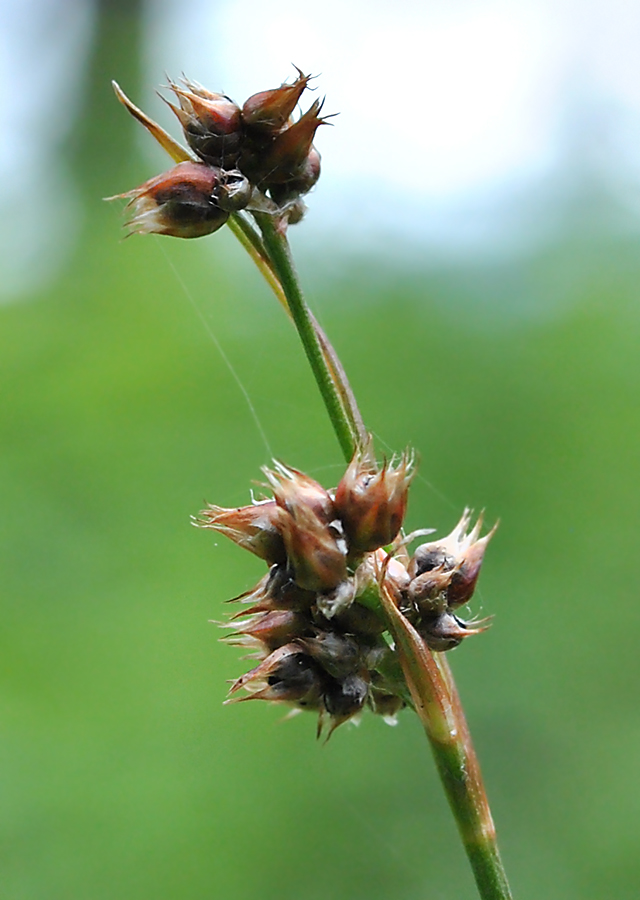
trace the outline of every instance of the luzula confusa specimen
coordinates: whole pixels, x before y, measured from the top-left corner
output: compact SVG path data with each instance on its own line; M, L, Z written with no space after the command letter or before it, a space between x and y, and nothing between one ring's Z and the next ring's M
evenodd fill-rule
M249 648L259 664L231 685L231 700L264 699L318 712L320 732L328 719L329 733L366 707L390 720L411 700L379 600L383 589L432 650L447 651L484 628L484 622L464 622L456 613L474 592L486 546L493 532L480 538L481 519L470 529L470 513L466 510L456 528L443 539L421 544L410 558L402 529L414 466L411 453L378 466L370 437L356 452L336 490L327 490L304 473L278 462L264 472L273 496L233 510L210 504L195 524L221 533L265 561L270 569L255 588L235 599L248 607L232 618L228 642ZM170 170L119 196L129 201L131 231L191 238L213 233L238 211L272 216L280 233L304 215L303 197L320 177L320 156L312 144L317 128L326 122L318 100L296 120L291 117L310 79L299 70L296 81L252 96L240 107L224 95L212 93L188 80L170 85L179 105L169 104L182 126L189 150L183 148L127 99L115 85L120 100L178 163Z

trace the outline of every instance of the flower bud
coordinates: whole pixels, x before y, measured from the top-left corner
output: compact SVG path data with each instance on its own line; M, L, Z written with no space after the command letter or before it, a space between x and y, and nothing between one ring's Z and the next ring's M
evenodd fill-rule
M433 590L443 590L446 596L448 608L455 609L469 601L475 589L487 544L495 532L497 525L483 538L479 538L482 521L482 516L478 519L474 527L467 533L471 517L470 511L466 509L457 525L450 534L438 541L429 542L419 546L409 564L409 574L412 578L410 589L418 603L428 599L428 585L433 584Z
M290 642L308 628L308 619L302 613L292 610L274 610L255 615L250 619L242 623L233 623L238 630L224 639L229 643L242 643L242 637L239 641L237 636L249 636L264 645L270 652Z
M321 631L314 638L305 638L298 641L299 645L312 657L334 678L339 679L344 678L356 671L360 668L360 651L357 643L353 637L332 632Z
M444 613L429 619L423 620L418 629L430 649L443 652L457 647L466 637L474 635L484 631L486 627L474 628L469 628L467 624L456 616L449 613Z
M276 470L263 469L274 491L275 501L283 512L281 530L287 557L296 585L304 589L314 591L332 591L346 578L346 549L340 524L335 518L335 509L331 498L325 489L311 478L296 470L276 462Z
M247 99L242 108L242 118L248 130L262 134L274 134L282 129L286 125L311 77L303 74L301 70L296 67L299 76L293 84L283 83L279 88L260 92L253 95Z
M252 589L226 602L240 602L252 604L249 609L243 610L231 618L237 618L259 612L282 609L293 609L307 612L315 601L316 593L299 588L292 579L285 564L272 565L268 574Z
M449 606L448 589L450 587L454 571L441 564L435 568L415 577L410 583L407 590L410 599L422 613L445 612Z
M127 224L132 233L154 233L186 238L200 237L216 231L227 221L229 214L219 207L214 197L214 191L219 183L220 170L194 162L182 162L169 171L146 182L139 187L116 197L128 199L134 214Z
M228 212L235 212L246 208L251 199L253 188L248 179L238 169L227 171L221 169L219 182L213 190L213 198L220 208Z
M321 705L321 694L324 684L320 670L310 657L302 652L296 644L292 643L283 646L274 651L258 666L238 679L231 687L229 692L230 696L243 688L250 693L241 700L258 699L280 702L292 702L304 707L318 709Z
M285 547L281 531L284 517L283 513L274 500L253 502L250 506L228 509L211 504L199 514L200 518L193 522L199 527L209 528L219 532L243 548L253 553L270 564L283 563L286 559Z
M220 167L233 167L237 161L242 141L242 120L239 107L229 98L222 94L213 93L186 79L184 89L171 81L169 85L179 101L180 107L168 103L182 125L186 140L193 151L206 162Z
M288 204L293 207L297 199L310 191L320 177L321 161L319 152L312 146L306 159L295 178L282 184L270 184L269 192L272 198L279 206L284 207ZM304 212L304 206L302 206L301 215L296 207L293 212L288 211L288 224L296 224L300 221Z
M370 440L366 446L356 452L337 489L334 503L344 527L350 553L356 555L371 552L392 542L400 530L406 510L409 484L414 473L412 457L408 453L404 453L395 469L392 464L385 463L382 469L378 472Z
M324 101L316 100L309 109L294 123L279 133L260 159L260 176L257 180L268 187L289 182L305 176L305 166L308 162L316 129L323 124L327 124L327 118L319 116ZM319 159L308 163L312 170L319 163Z

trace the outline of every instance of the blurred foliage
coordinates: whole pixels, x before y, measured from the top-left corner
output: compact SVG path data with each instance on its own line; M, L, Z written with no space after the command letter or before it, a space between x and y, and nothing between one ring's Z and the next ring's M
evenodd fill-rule
M340 456L289 324L227 232L193 244L154 238L118 242L119 213L94 197L127 188L150 174L138 159L126 157L132 183L121 183L123 159L106 153L83 183L91 201L82 243L66 273L45 292L0 310L2 540L0 545L2 758L2 896L12 900L224 898L295 900L422 897L472 899L475 891L418 722L406 712L395 730L367 716L358 729L343 727L325 748L315 743L311 716L279 725L280 712L258 703L222 708L226 681L243 671L235 650L216 644L224 600L249 587L263 572L244 552L188 525L204 498L227 506L246 502L250 485L272 453L334 485L341 469ZM508 872L519 900L638 897L640 790L631 770L640 744L637 637L640 615L630 576L637 530L639 249L635 242L577 240L569 232L561 243L516 266L430 273L367 261L315 284L312 301L341 354L371 429L393 449L412 443L421 453L421 478L414 487L408 525L449 531L466 503L502 521L488 555L473 611L496 616L495 626L451 656L487 779ZM494 291L537 299L545 315L501 316ZM207 328L211 329L239 374L271 444L268 449ZM123 111L117 127L124 146L130 146L130 126ZM92 117L113 117L93 99ZM571 301L555 307L547 299L560 293Z

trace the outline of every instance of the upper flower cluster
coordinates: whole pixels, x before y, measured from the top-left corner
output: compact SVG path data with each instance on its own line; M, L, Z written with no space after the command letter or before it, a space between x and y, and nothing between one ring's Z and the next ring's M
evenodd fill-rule
M178 103L166 101L180 122L190 152L182 151L160 127L134 106L116 86L119 97L129 110L177 160L176 146L180 160L176 167L117 197L128 199L133 215L128 224L133 232L165 234L185 238L197 237L214 232L225 223L231 213L246 209L268 212L278 217L283 228L300 220L304 212L302 197L314 186L320 174L320 155L313 145L316 130L328 120L320 115L323 101L315 100L307 111L294 120L293 113L311 78L298 69L298 76L293 83L251 95L241 107L225 95L211 92L186 78L179 84L170 81L169 85Z
M398 462L377 466L370 443L356 453L336 489L328 491L308 475L279 463L264 472L274 497L231 510L210 504L196 524L219 532L264 560L271 569L255 588L239 598L251 606L232 620L235 632L228 640L253 649L260 663L234 683L230 693L246 690L247 698L286 702L319 712L320 726L328 715L331 730L369 706L375 713L392 717L407 701L396 654L388 639L379 600L381 583L432 650L448 650L480 629L462 621L455 611L472 596L489 535L479 539L480 521L468 534L469 516L467 510L455 530L444 539L421 545L410 558L400 533L406 509L409 485L414 471L411 455L405 453Z

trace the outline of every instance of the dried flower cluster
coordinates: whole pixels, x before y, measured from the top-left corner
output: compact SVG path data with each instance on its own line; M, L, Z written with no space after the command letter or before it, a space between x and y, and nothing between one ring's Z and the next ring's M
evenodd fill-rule
M251 649L259 664L232 684L230 695L245 690L242 700L257 699L287 703L319 712L319 734L328 717L330 734L337 726L358 714L366 706L391 720L409 699L378 599L382 579L399 607L433 650L449 650L480 630L482 623L465 623L455 613L473 594L489 535L479 539L480 520L468 534L470 516L467 510L452 533L439 541L422 544L409 559L401 533L414 466L411 454L405 453L399 461L377 466L370 441L353 459L336 489L328 491L304 473L279 463L264 471L274 497L232 510L210 504L195 524L220 532L264 560L271 568L254 589L234 599L250 606L231 620L234 633L225 640Z
M117 197L128 200L133 214L128 224L132 233L156 233L185 238L199 237L217 231L228 219L230 214L245 209L270 213L276 217L281 228L299 221L306 210L301 198L315 185L320 173L320 156L313 144L316 129L328 120L320 115L323 101L315 100L306 112L294 121L292 115L311 77L299 71L294 83L251 95L241 107L225 95L211 92L186 78L180 84L169 82L178 105L166 101L179 120L191 152L184 151L184 160L170 170ZM117 94L130 112L144 124L167 150L172 141L166 133L132 104L116 85Z

